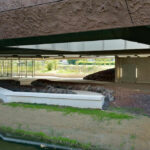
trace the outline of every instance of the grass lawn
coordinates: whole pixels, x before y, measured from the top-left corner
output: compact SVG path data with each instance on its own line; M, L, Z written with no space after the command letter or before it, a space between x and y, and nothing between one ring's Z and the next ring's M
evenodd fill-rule
M116 119L120 120L127 119L132 119L133 117L133 116L120 112L105 111L96 109L86 109L78 108L68 107L58 106L54 106L38 104L34 104L18 103L11 103L7 104L3 104L11 107L18 107L34 109L44 109L48 111L57 111L62 112L66 115L74 113L86 115L88 115L94 118L95 119L99 120L103 120L106 119L104 120Z

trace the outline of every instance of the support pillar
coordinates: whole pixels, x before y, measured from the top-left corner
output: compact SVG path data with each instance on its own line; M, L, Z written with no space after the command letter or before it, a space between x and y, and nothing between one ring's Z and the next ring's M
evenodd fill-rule
M27 58L26 60L26 64L25 62L26 68L26 79L28 75L27 70Z
M20 70L20 59L19 57L19 62L18 69L19 73L18 71L19 75L19 79L21 75Z
M34 69L33 64L34 62L32 58L32 78L34 75Z
M13 77L13 60L11 58L11 77Z
M2 77L4 77L4 60L2 60Z

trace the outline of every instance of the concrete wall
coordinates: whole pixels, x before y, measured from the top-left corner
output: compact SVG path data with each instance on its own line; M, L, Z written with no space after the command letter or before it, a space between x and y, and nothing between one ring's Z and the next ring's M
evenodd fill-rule
M120 82L133 83L150 83L150 57L145 57L141 58L137 57L133 58L132 57L122 58L118 58L117 56L116 61L116 82Z

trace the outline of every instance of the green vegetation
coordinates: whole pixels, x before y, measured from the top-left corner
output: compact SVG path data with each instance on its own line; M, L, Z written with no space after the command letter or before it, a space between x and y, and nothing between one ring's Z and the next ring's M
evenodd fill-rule
M69 60L71 59L67 60L69 64L71 64L75 65L77 61L78 60Z
M130 139L134 140L135 138L136 140L136 134L131 134L130 137Z
M78 62L78 65L115 65L115 63L113 62L106 63L100 62L95 62L97 63L91 62L84 62L80 61L82 62Z
M36 104L32 104L16 103L11 103L7 104L3 104L6 105L13 107L21 107L25 108L40 109L46 109L48 111L58 111L62 112L67 115L67 114L76 113L85 115L89 115L98 120L102 120L106 119L104 120L117 119L121 120L124 119L132 119L133 117L126 114L121 113L117 113L108 111L104 111L96 109L85 109L69 107L56 106L42 105Z
M56 59L50 60L36 60L34 61L30 59L28 60L24 59L12 60L8 60L0 61L0 65L4 65L4 69L3 72L1 68L0 67L0 72L5 76L11 76L12 71L13 73L13 75L19 75L24 76L26 75L26 71L29 76L32 75L32 74L34 70L33 68L35 68L35 74L38 75L42 75L46 73L51 74L57 74L62 75L63 73L68 75L68 74L72 75L73 74L78 74L83 76L96 72L107 69L114 68L115 62L114 58L110 57L111 58L105 57L104 58L80 59L70 60L72 59L66 60L54 60ZM12 62L12 66L11 64Z
M94 59L84 59L70 60L72 59L61 61L63 60L53 60L37 61L35 62L35 66L36 74L40 75L40 74L44 73L53 74L79 74L84 76L88 74L89 74L103 70L107 69L114 68L115 63L114 58L98 58Z
M65 146L81 148L82 149L87 150L98 149L96 148L89 143L88 144L84 144L77 141L78 140L71 139L64 137L53 137L49 136L42 132L37 132L27 131L20 129L14 129L10 127L6 127L2 126L0 128L0 132L5 135L5 134L9 134L15 138L17 138L35 141L39 141L49 143L57 144Z
M52 63L48 63L47 66L47 70L50 71L53 69L53 64Z
M131 150L135 150L135 146L133 145L131 148Z
M115 65L114 59L112 58L99 58L95 59L92 59L94 60L90 61L87 59L79 59L76 63L76 64L81 65Z
M47 70L49 71L58 69L57 68L58 64L58 60L50 60L52 61L48 61L46 62L47 66Z

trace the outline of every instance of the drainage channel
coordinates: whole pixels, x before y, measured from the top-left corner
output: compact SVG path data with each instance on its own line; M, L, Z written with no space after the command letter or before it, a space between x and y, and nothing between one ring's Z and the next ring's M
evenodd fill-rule
M48 148L58 150L82 150L80 149L74 148L63 146L53 144L49 144L40 142L37 142L25 140L13 138L2 136L4 135L0 134L0 139L4 140L3 141L16 143L21 144L29 145L33 146L37 146L41 148Z

